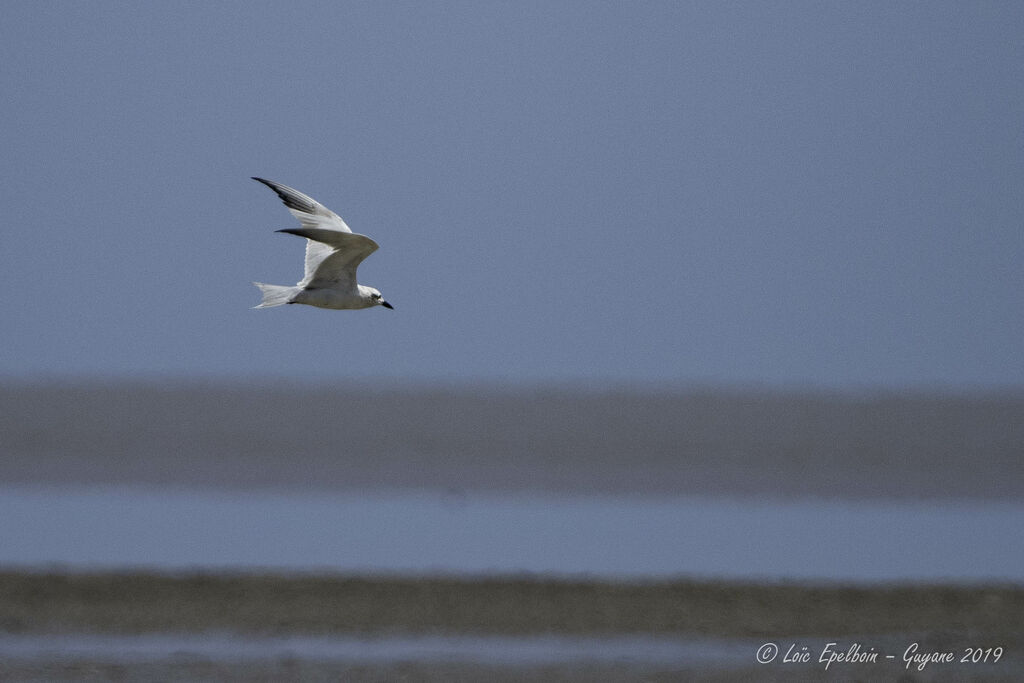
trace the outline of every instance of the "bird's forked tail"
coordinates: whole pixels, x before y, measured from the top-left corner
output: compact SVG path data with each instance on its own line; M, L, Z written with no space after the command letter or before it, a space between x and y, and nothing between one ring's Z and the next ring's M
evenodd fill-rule
M285 286L268 284L257 282L252 283L261 290L263 298L261 303L253 308L264 308L277 306L290 303L293 296L299 292L301 288L297 286Z

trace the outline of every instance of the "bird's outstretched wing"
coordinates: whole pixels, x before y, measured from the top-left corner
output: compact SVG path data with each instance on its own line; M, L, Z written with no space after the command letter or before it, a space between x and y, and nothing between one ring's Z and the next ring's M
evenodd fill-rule
M284 229L277 231L304 237L309 240L308 244L314 244L326 250L327 254L312 272L307 272L306 277L299 285L304 287L335 286L341 285L355 288L356 282L356 270L363 260L378 249L378 244L370 238L360 234L319 228L309 228Z
M283 184L254 176L253 179L271 188L281 199L290 213L296 217L305 229L311 229L348 234L353 233L341 217L309 196ZM306 245L304 276L303 283L309 283L324 261L335 251L322 241L310 239Z
M292 188L276 182L257 177L251 178L271 188L281 199L290 212L307 228L320 228L350 233L352 232L341 217L312 198Z

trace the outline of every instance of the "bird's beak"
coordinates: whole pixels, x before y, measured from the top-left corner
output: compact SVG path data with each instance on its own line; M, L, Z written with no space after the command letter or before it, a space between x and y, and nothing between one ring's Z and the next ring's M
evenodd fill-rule
M380 305L389 309L394 310L394 308L391 304L386 301L382 301Z

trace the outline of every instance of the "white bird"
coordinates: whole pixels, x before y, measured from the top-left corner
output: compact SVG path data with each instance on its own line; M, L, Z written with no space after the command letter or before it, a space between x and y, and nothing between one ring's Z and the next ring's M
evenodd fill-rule
M360 309L380 306L393 309L377 289L358 284L356 276L357 266L378 248L378 244L367 236L354 233L339 216L310 197L290 187L258 177L251 178L270 187L281 199L289 210L302 224L301 228L282 229L277 231L307 238L304 278L293 287L253 282L262 292L263 299L256 309L296 303L331 309Z

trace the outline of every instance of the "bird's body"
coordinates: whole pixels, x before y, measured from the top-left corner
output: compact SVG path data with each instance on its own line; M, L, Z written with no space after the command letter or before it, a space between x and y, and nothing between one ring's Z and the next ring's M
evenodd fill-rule
M356 280L356 272L359 264L379 247L371 238L353 232L339 216L310 197L287 186L260 178L252 178L266 185L276 192L288 209L302 224L302 228L284 229L279 231L307 238L304 278L294 286L271 285L263 283L254 283L262 292L264 300L255 308L264 308L293 303L338 310L362 309L380 305L389 308L393 308L375 288L359 285Z
M328 288L301 288L288 303L296 303L337 310L350 310L361 309L383 304L375 300L374 294L380 295L377 291L371 288L356 285L355 291L336 287Z

